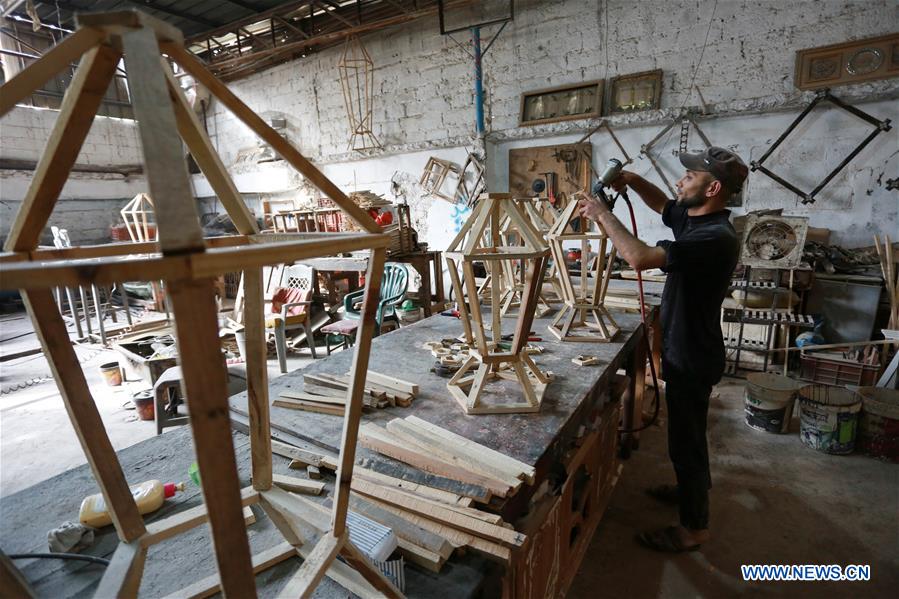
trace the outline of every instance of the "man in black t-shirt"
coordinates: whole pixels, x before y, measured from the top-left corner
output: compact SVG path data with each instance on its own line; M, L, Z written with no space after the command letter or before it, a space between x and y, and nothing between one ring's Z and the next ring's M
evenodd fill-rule
M663 223L672 229L674 238L649 246L632 235L602 202L589 197L579 200L579 213L600 223L621 256L636 270L660 268L667 274L661 305L662 357L668 412L668 444L678 486L665 485L648 490L655 498L679 505L680 525L638 534L638 540L654 550L678 552L696 549L709 538L709 513L708 490L711 484L706 433L710 390L721 378L726 362L720 322L720 309L739 255L739 240L729 220L729 211L724 208L729 197L740 191L749 170L737 155L723 148L711 147L704 152L680 155L680 160L687 171L677 183L677 201L669 200L661 190L635 173L624 171L611 184L618 191L630 186L651 209L661 214Z

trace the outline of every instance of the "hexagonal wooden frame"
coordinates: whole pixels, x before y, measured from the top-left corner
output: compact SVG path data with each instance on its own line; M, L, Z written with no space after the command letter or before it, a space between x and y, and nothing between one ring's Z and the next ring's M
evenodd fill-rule
M313 527L302 502L272 484L272 460L262 298L262 266L359 249L372 249L352 373L366 372L379 286L388 242L378 226L327 178L222 84L184 47L181 31L138 11L80 15L78 30L0 88L0 117L80 56L80 64L60 108L60 113L11 230L0 263L3 287L20 290L74 427L111 514L120 542L97 590L96 597L136 597L149 546L209 521L220 579L201 590L237 597L256 597L254 574L297 553L305 560L281 594L308 597L325 574L358 593L402 595L348 540L346 518L365 376L354 376L348 393L331 526L312 547L303 546L305 532ZM197 458L201 473L204 505L147 525L143 521L92 398L51 291L52 287L110 283L133 280L166 280L176 324L180 360ZM39 239L83 143L116 66L123 54L141 138L149 189L156 204L158 241L48 250L37 249ZM262 235L160 53L164 52L179 64L367 232L351 234ZM220 353L213 276L243 269L246 293L247 369L253 487L240 488L230 424L225 364ZM182 152L182 137L241 234L204 240ZM242 508L260 503L287 542L251 558ZM334 561L338 554L356 571Z
M471 214L444 254L461 316L467 342L475 346L468 359L447 384L448 390L467 414L489 414L539 411L545 389L552 378L540 370L526 352L527 340L532 325L549 252L545 242L522 209L508 194L491 193L482 195ZM499 264L512 260L528 260L521 306L518 312L515 331L508 350L502 349L502 317L499 309L502 290ZM483 390L491 382L500 379L518 382L524 394L524 401L499 404L488 404L482 401ZM473 262L485 262L492 273L490 285L491 303L491 335L488 341L480 305L480 298L474 275ZM511 219L522 239L522 245L508 246L503 244L500 228L506 216ZM464 286L458 271L460 264L463 272ZM476 366L474 375L467 375Z
M616 249L598 223L589 221L595 229L581 232L575 231L570 227L571 221L582 218L576 215L577 202L570 202L559 216L547 236L554 261L557 265L557 272L563 292L564 306L547 329L561 341L588 342L610 342L621 329L603 304L616 254ZM565 261L563 245L565 241L579 242L581 251L581 267L580 288L576 289ZM599 247L591 270L588 256L591 240L598 241ZM587 274L592 271L594 284L590 288ZM610 254L606 258L607 248Z

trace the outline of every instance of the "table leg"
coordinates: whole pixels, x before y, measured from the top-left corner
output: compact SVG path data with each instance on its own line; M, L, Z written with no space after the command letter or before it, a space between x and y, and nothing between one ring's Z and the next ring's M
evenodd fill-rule
M629 400L625 407L624 419L625 429L630 430L640 428L643 424L643 402L645 386L647 351L646 337L640 333L628 370L630 379L628 396ZM630 450L638 449L640 432L627 432L622 436L622 446L626 456Z
M420 301L423 301L424 316L429 318L432 314L432 298L430 268L429 260L426 258L423 260L416 260L413 265L419 273L421 280L421 284L419 292Z

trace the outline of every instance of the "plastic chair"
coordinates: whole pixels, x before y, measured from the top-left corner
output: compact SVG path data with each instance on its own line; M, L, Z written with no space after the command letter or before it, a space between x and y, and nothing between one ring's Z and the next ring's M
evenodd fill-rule
M408 272L403 264L395 263L386 263L380 287L380 299L375 316L375 335L380 334L381 327L385 320L393 320L399 327L399 322L396 312L396 307L404 301L408 285ZM358 290L347 294L344 298L344 306L346 318L359 320L362 314L353 307L362 300L364 290Z
M301 265L284 266L279 273L274 271L270 274L268 287L266 294L272 296L264 298L264 302L271 305L270 313L266 314L265 326L267 331L274 331L276 348L281 373L287 373L286 360L287 349L286 331L300 329L306 334L306 341L313 358L317 358L310 317L312 288L314 280L314 269Z

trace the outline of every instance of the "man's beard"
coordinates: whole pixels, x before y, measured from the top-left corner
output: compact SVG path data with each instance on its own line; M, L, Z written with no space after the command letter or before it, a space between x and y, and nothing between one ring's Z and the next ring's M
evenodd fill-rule
M705 191L704 189L703 191L699 192L692 196L685 196L677 199L677 205L681 207L690 208L699 207L704 205L708 198L704 195Z

